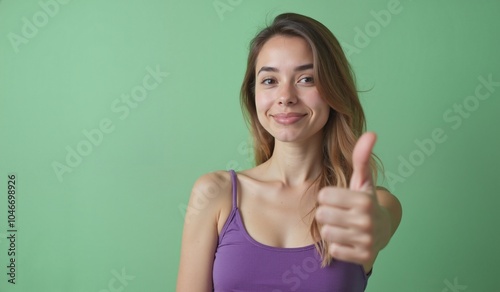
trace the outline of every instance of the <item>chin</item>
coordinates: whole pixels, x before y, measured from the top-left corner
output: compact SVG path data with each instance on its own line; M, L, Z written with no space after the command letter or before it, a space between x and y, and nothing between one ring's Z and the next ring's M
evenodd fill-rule
M276 141L285 142L302 142L307 140L308 139L297 135L291 135L287 134L285 135L272 135L275 139L275 143Z

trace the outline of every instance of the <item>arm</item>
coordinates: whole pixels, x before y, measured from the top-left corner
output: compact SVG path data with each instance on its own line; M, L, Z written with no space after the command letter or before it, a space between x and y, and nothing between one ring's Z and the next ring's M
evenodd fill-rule
M402 217L402 208L401 204L398 199L385 188L377 185L376 192L378 201L380 206L384 209L387 214L389 218L390 223L388 228L389 230L389 236L387 240L383 246L381 246L380 250L384 248L388 243L396 231L401 221Z
M196 181L193 187L185 217L183 233L176 292L200 292L213 291L212 275L213 261L218 239L218 231L217 227L219 214L223 197L223 190L220 183L221 179L220 174L214 173L210 173L202 176Z

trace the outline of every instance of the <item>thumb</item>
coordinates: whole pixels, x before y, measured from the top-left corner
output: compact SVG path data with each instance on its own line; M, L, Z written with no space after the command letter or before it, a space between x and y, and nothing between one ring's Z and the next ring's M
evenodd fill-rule
M352 159L353 165L353 173L351 178L349 187L351 190L367 192L375 195L375 188L372 176L370 165L370 160L371 156L377 137L375 133L371 132L366 132L357 141L353 151L353 155Z

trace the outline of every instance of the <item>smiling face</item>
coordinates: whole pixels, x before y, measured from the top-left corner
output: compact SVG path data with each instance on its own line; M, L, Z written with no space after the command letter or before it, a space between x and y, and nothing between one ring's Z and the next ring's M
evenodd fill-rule
M310 47L304 38L278 35L271 38L264 44L258 55L256 62L255 101L258 119L263 127L277 140L284 142L303 142L309 140L312 136L321 134L321 130L326 123L331 109L319 94L314 81L313 55Z

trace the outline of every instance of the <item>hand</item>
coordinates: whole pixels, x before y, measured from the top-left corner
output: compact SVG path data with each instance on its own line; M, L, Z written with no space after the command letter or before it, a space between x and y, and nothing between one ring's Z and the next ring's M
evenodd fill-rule
M319 206L315 214L317 220L322 226L320 230L321 237L328 243L330 255L337 259L356 263L371 267L378 253L389 241L391 234L391 225L390 216L387 210L379 205L376 193L369 162L376 139L375 133L367 132L358 139L353 152L353 173L350 183L349 189L329 186L321 189L318 195Z

